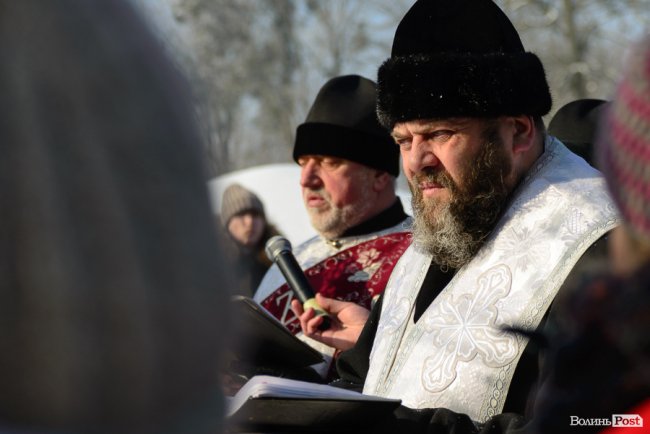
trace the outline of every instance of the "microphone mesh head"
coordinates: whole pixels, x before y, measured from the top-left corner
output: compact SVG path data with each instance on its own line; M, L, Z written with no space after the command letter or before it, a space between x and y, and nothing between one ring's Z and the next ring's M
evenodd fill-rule
M265 251L267 256L271 261L275 261L275 258L282 252L292 252L292 247L290 243L287 239L282 236L277 235L271 238L266 242L265 247Z

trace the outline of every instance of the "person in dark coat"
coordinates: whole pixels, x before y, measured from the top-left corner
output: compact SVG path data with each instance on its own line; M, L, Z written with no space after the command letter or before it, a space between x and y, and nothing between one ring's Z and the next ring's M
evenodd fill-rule
M228 262L233 272L231 277L232 293L252 297L260 282L272 263L265 253L265 244L272 237L280 234L276 227L267 220L263 203L256 194L236 183L228 186L223 193L221 204L220 220Z

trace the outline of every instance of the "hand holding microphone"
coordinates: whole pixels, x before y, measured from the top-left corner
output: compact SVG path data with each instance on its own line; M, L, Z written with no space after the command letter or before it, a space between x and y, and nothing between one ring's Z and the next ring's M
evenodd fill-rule
M292 252L292 248L290 242L285 238L281 236L274 236L268 240L265 246L265 251L268 258L277 264L287 283L303 306L305 310L312 308L317 316L324 317L319 327L320 330L325 330L329 328L331 324L331 320L329 314L319 306L316 301L314 292L303 271L297 262Z

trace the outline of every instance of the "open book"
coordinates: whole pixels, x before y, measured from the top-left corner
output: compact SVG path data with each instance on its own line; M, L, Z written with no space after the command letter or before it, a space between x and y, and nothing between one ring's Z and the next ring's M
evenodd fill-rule
M400 405L400 400L383 398L364 394L323 384L319 384L269 376L256 376L249 380L228 403L228 424L232 432L237 432L237 428L244 430L254 428L258 430L277 428L294 429L300 428L301 432L323 431L338 432L347 431L358 427L369 428L371 424L381 423L382 416L387 416Z

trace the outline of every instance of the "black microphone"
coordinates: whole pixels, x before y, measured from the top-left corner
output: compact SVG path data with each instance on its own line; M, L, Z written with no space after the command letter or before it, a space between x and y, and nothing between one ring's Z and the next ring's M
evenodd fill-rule
M328 313L319 306L316 301L314 292L302 269L297 262L292 252L292 247L289 241L285 238L281 236L274 236L268 240L265 246L265 251L269 259L276 263L286 280L289 286L303 305L303 309L313 308L316 315L324 318L319 326L319 330L325 330L329 328L331 324L331 319Z

